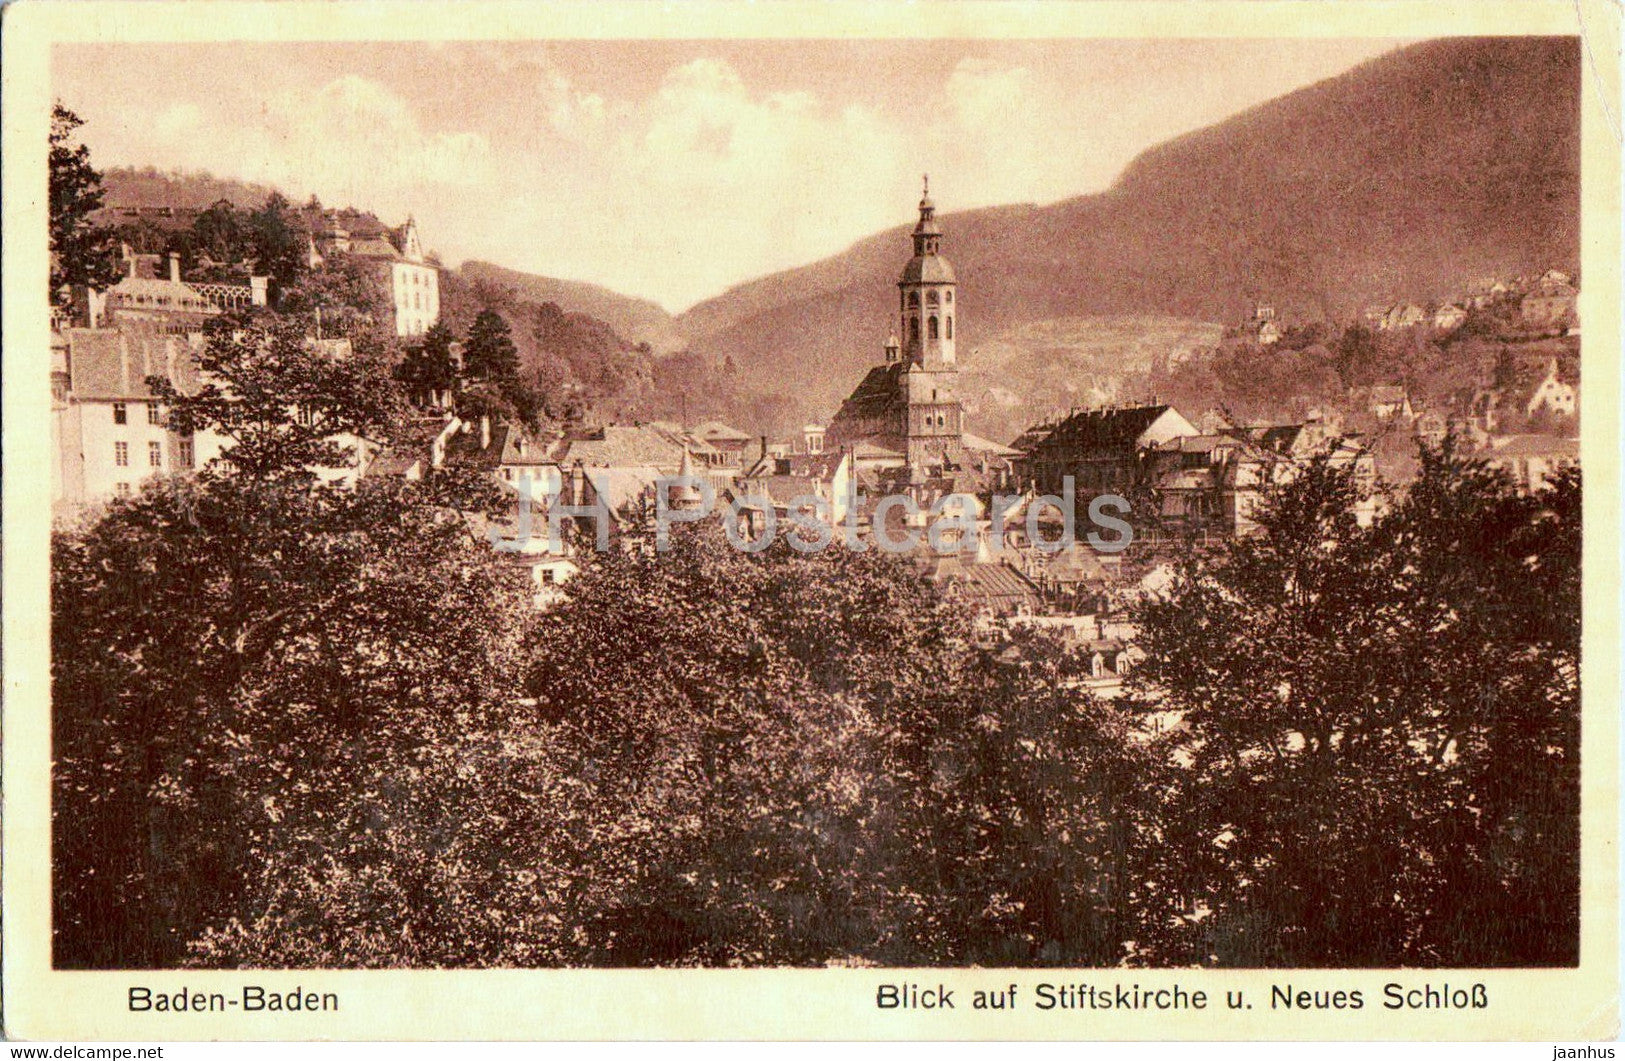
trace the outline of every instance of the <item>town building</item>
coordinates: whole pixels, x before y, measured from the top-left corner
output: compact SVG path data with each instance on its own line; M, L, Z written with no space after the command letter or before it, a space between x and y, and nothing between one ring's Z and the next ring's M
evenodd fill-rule
M128 325L115 329L67 328L53 343L51 432L56 445L52 471L53 503L59 512L135 494L146 480L156 476L197 467L218 455L222 440L212 435L182 435L169 429L166 410L148 381L156 376L166 379L181 393L193 393L201 384L195 361L196 342L157 328Z
M1017 441L1026 446L1026 454L1017 464L1017 475L1039 493L1062 496L1066 478L1070 475L1076 496L1083 505L1096 494L1111 493L1126 497L1147 485L1142 455L1155 445L1180 437L1198 435L1196 428L1176 410L1165 404L1142 404L1075 411L1059 421L1030 431Z
M1157 524L1166 529L1189 532L1207 532L1228 536L1245 535L1257 528L1253 517L1266 486L1281 479L1292 464L1292 458L1233 434L1185 435L1149 445L1145 455L1148 477L1157 505Z

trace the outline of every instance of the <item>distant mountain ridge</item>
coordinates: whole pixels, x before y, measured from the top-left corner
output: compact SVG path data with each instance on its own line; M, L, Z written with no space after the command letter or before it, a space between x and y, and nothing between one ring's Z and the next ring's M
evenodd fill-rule
M1365 304L1450 297L1473 278L1577 269L1579 253L1579 46L1576 38L1461 38L1413 45L1142 153L1107 192L1043 206L1009 206L938 215L960 279L961 360L974 371L977 346L1008 338L1032 322L1085 317L1153 315L1221 323L1237 323L1257 300L1274 304L1286 320L1352 318ZM900 225L827 259L738 286L679 315L677 325L698 351L729 356L754 380L806 396L810 414L828 413L878 354L892 320L895 276L908 255L908 225ZM937 194L939 207L952 201L951 188Z
M596 284L552 278L520 271L477 260L463 262L459 271L468 281L494 283L508 288L527 300L539 303L551 302L570 312L583 313L608 323L619 334L634 342L647 342L657 350L669 350L678 342L671 315L662 307L652 301L623 295Z

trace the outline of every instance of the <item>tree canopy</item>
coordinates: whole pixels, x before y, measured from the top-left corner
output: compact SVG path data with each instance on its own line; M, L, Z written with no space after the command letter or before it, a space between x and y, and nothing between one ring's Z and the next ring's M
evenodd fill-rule
M116 251L107 232L94 224L92 215L103 206L102 175L92 166L88 147L77 141L76 131L84 122L58 102L53 107L49 140L49 233L52 264L50 279L53 301L58 300L66 286L86 285L99 290L114 282L118 269Z

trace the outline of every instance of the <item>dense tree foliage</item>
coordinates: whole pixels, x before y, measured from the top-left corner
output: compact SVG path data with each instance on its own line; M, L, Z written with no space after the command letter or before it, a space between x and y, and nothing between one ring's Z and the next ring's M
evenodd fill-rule
M481 312L470 327L465 344L465 368L471 377L482 380L500 382L517 378L519 369L518 356L507 321L497 311L488 309Z
M196 360L205 382L193 392L180 393L166 376L149 380L156 394L169 408L169 425L182 434L207 430L227 440L221 459L250 480L315 478L315 468L346 469L357 465L356 447L363 440L381 441L401 414L402 404L383 359L363 348L350 357L331 357L312 352L299 322L266 317L256 321L225 319L209 323L205 348Z
M421 405L426 404L431 396L449 391L457 381L459 371L452 354L453 335L444 323L437 322L426 331L420 341L407 349L405 356L395 370L396 377L411 399Z
M482 530L506 503L495 481L445 470L421 482L326 486L310 468L332 463L334 433L389 437L402 408L376 356L332 360L306 345L297 326L268 317L215 328L200 359L214 383L191 395L165 393L177 428L223 435L224 457L193 476L160 481L53 542L55 956L63 967L790 965L1554 965L1575 961L1578 933L1579 478L1569 475L1533 497L1448 450L1423 452L1418 480L1362 526L1359 482L1324 462L1271 489L1258 536L1191 556L1169 590L1143 606L1135 696L1112 703L1089 694L1079 658L1057 642L1021 632L996 652L978 645L966 614L905 562L878 552L736 551L715 522L679 527L669 552L631 547L589 556L558 606L538 615L525 571L491 548Z
M59 103L53 107L49 137L49 232L52 263L50 280L53 302L59 298L64 288L75 285L88 285L99 290L112 282L117 273L116 253L107 233L93 223L92 216L103 204L101 174L91 165L88 147L77 141L76 131L84 122Z
M1448 450L1424 452L1419 478L1368 528L1353 517L1359 486L1349 473L1321 463L1278 491L1260 519L1264 534L1232 543L1217 560L1193 561L1168 597L1145 606L1141 619L1147 662L1136 674L1148 710L1178 718L1166 750L1183 768L1161 824L1159 850L1146 881L1167 901L1170 930L1144 942L1163 961L1241 965L1543 965L1576 961L1578 934L1578 735L1579 497L1577 477L1566 477L1535 498L1517 494L1500 474L1465 462Z

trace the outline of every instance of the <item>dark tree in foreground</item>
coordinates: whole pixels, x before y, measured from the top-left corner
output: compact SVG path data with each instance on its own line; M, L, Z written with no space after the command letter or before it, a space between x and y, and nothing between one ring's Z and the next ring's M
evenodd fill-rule
M183 394L166 378L156 377L150 381L156 395L169 408L169 426L184 434L207 431L225 440L221 459L248 481L313 481L316 468L345 469L356 467L358 440L382 441L401 415L403 405L382 357L361 347L350 357L325 356L311 349L298 322L270 318L248 322L223 320L209 324L206 344L196 361L206 383Z
M465 367L470 377L498 383L517 378L519 369L517 352L507 321L496 310L486 309L477 316L470 328L465 345Z
M427 405L431 395L446 393L453 387L457 378L457 368L452 355L452 334L443 323L437 323L425 331L420 342L408 349L404 358L396 370L396 376L411 399L419 405Z
M92 215L104 205L101 175L90 163L89 149L76 141L76 131L84 122L59 103L52 108L49 155L50 249L53 255L50 282L54 300L66 286L85 285L102 290L117 277L117 260L109 233L93 224Z
M572 585L571 599L540 627L532 688L543 716L592 769L585 778L596 819L567 920L587 928L577 959L596 964L1114 963L1123 957L1133 915L1126 878L1146 765L1119 714L1078 689L1056 645L1024 645L1023 663L1000 663L973 647L966 619L895 557L832 550L809 557L778 547L758 557L738 553L711 527L682 537L667 556L616 555Z
M1148 659L1137 675L1149 710L1169 713L1182 723L1164 743L1183 770L1148 859L1147 884L1166 900L1165 917L1148 920L1147 951L1154 961L1280 966L1549 965L1575 962L1578 938L1578 749L1579 479L1567 476L1535 497L1521 496L1502 475L1442 452L1424 452L1419 480L1367 529L1353 517L1359 489L1349 472L1319 462L1275 492L1259 519L1262 535L1233 543L1219 560L1192 563L1167 599L1148 603L1139 619Z
M82 530L58 532L53 543L54 940L59 967L168 967L193 958L252 962L273 940L287 961L313 960L328 933L348 939L353 964L386 964L412 922L389 919L404 912L433 925L457 923L437 905L432 880L454 875L468 845L483 846L472 797L488 790L487 762L503 762L510 695L521 676L519 651L530 615L528 579L497 559L460 513L495 510L501 494L494 482L447 476L416 484L365 481L353 492L321 485L307 465L334 460L324 433L389 427L389 381L358 360L333 361L275 327L217 331L204 358L217 381L194 396L167 396L182 427L225 437L224 459L193 477L156 481ZM348 911L324 898L357 879L369 890L360 910ZM313 902L297 910L279 896L301 887Z

